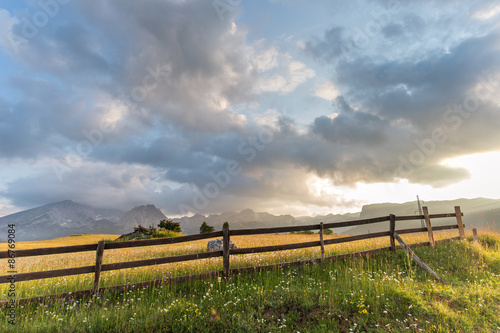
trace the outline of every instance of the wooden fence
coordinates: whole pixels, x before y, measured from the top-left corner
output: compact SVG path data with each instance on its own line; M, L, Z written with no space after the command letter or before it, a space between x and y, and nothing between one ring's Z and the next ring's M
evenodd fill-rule
M16 274L0 276L0 284L92 273L95 274L93 289L76 291L54 295L19 299L18 302L39 301L49 297L80 297L97 294L107 289L122 291L130 288L131 284L103 288L99 287L101 272L114 270L195 260L223 256L223 270L207 273L134 283L135 288L159 285L166 282L183 282L209 278L221 275L225 277L237 273L282 267L291 267L318 262L331 261L351 257L362 256L387 251L394 251L398 248L395 244L394 232L400 235L414 233L427 232L430 241L409 245L413 247L430 245L435 248L434 231L453 229L458 229L460 236L442 240L446 241L465 238L461 212L460 207L456 205L454 213L436 214L429 214L427 207L423 207L423 215L399 216L392 215L374 218L349 221L298 226L232 230L228 228L215 232L171 238L106 243L102 240L96 244L57 247L22 250L15 250L15 258L92 251L96 251L96 265L82 267ZM223 250L124 262L102 264L104 250L172 244L219 237L223 236ZM276 264L272 265L230 269L230 255L237 255L306 248L319 246L321 250L321 258ZM230 236L267 234L297 232L310 230L319 230L319 241L248 248L230 249ZM390 237L390 247L369 250L326 257L324 246L374 238L379 237ZM376 223L389 221L389 230L387 231L324 240L323 233L325 228L330 229ZM425 219L426 227L396 230L396 221L420 220ZM430 219L445 218L456 217L457 224L432 227ZM9 251L2 251L0 255L0 259L9 257ZM9 301L2 301L4 307Z

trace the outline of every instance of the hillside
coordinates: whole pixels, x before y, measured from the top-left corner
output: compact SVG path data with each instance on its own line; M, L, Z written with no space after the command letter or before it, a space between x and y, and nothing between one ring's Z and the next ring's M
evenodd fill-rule
M438 201L421 201L422 206L428 206L430 213L452 212L454 206L460 206L463 212L467 212L482 211L500 208L500 200L495 199L477 198L472 199L462 199ZM415 201L400 204L390 203L386 203L372 204L363 206L360 216L361 219L387 215L391 213L397 215L409 215L418 214L417 202Z
M482 198L462 199L442 201L432 201L424 202L421 206L427 206L429 210L430 214L443 213L454 213L454 206L460 206L464 214L463 221L467 228L492 226L490 227L496 227L496 230L500 230L500 223L495 226L494 221L500 221L500 200ZM418 206L416 201L399 204L387 203L364 205L359 217L363 219L389 215L389 214L402 215L418 215ZM359 234L371 232L385 231L389 229L388 222L383 222L374 224L358 226L348 230L347 233L352 234ZM397 228L413 228L422 226L419 219L414 221L402 221L397 223ZM456 222L456 218L433 219L432 225L439 225L452 224Z

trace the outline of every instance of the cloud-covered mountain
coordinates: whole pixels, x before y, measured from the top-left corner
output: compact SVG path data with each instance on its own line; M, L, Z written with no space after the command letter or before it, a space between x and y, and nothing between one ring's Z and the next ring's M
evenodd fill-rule
M92 234L120 234L131 232L135 226L142 225L146 227L153 225L156 226L162 220L166 218L164 214L157 208L153 205L148 205L138 206L125 213L121 211L113 209L96 208L69 200L60 202L53 203L13 214L0 218L1 230L6 230L8 224L15 224L16 236L16 241L25 241L46 239L69 236L73 234L91 233Z
M149 204L135 207L131 210L124 214L124 216L118 221L118 225L126 232L131 232L133 228L139 225L146 227L152 226L157 227L157 226L161 220L167 219L167 218L162 211L153 205Z
M97 208L74 202L70 200L53 203L13 214L0 218L0 227L2 231L7 230L7 224L15 224L16 236L16 241L23 241L47 239L68 236L72 234L91 233L105 233L114 234L118 223L124 213L118 210Z

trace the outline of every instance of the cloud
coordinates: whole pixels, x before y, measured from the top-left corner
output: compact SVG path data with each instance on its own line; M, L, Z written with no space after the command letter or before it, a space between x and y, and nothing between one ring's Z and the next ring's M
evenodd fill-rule
M112 165L100 162L92 163L83 163L74 167L67 171L67 176L64 181L58 181L52 167L52 161L46 161L49 167L39 169L36 175L16 179L8 183L6 190L0 193L9 198L11 203L19 207L29 208L69 199L79 202L99 207L109 207L124 210L146 203L152 203L168 211L176 211L179 203L191 199L192 193L186 185L182 186L164 181L161 176L161 172L150 167L121 164ZM79 191L74 191L75 187ZM37 186L32 185L36 182Z
M259 78L255 86L255 93L274 92L285 94L294 91L297 87L315 76L315 72L303 63L295 60L287 53L281 53L273 46L268 46L263 43L256 43L254 52L253 61L255 65L255 69L259 72Z
M383 129L388 128L382 119L366 113L356 112L351 115L347 115L341 114L333 118L322 116L315 119L312 127L312 131L318 134L325 139L336 144L351 145L361 143L368 146L382 144L387 138L384 134Z
M401 24L393 23L385 26L382 30L383 35L387 38L399 37L400 36L404 34L403 28Z
M324 60L328 62L333 60L339 57L344 54L349 47L346 41L344 34L344 29L340 27L335 27L328 30L324 33L323 39L316 38L313 40L306 42L305 49L316 58Z
M244 33L234 30L230 24L220 21L211 3L188 1L184 2L154 1L139 5L133 1L100 4L76 1L72 4L78 8L77 14L66 12L57 16L34 38L23 45L16 57L19 62L36 73L55 76L60 80L69 81L75 90L80 91L94 85L101 91L130 106L130 119L143 108L161 121L199 130L217 130L223 127L238 128L245 120L233 111L228 105L248 98L248 89L252 84L251 66L245 60ZM160 74L164 68L168 68L168 75ZM86 99L96 97L92 91ZM72 20L64 19L72 15ZM19 30L19 25L12 28Z
M496 16L500 13L500 6L491 6L491 7L487 9L483 9L479 10L475 13L474 12L473 18L480 20L487 20L492 18Z
M151 201L169 213L180 213L180 204L194 207L197 196L217 184L219 193L194 209L202 213L251 208L264 210L293 204L320 207L355 204L334 191L323 197L314 190L317 178L332 187L407 179L411 182L441 187L469 178L466 170L441 164L443 160L476 152L498 149L499 135L500 39L498 31L480 20L471 19L465 24L450 14L463 10L443 5L402 4L401 12L380 24L364 47L352 42L352 32L358 27L362 32L368 21L359 18L379 5L372 1L350 24L342 20L314 35L298 50L272 40L251 40L247 28L237 24L236 12L228 13L228 20L220 20L210 1L136 1L94 2L74 0L49 22L35 38L19 45L13 58L20 68L3 83L19 94L18 102L0 98L0 158L3 163L45 161L28 175L10 180L1 195L17 206L28 207L68 199L96 205L109 202L121 209ZM5 10L0 10L1 47L12 44L8 36L22 31L22 22ZM283 116L277 111L284 100L293 105L295 111ZM234 165L239 166L226 184L224 173ZM311 96L333 102L329 105ZM479 5L469 16L484 8Z
M316 86L312 92L313 95L320 98L331 101L337 97L340 93L333 83L334 82L328 81L317 85Z
M439 164L446 158L473 153L478 150L489 151L497 149L498 135L492 126L500 121L498 100L500 64L497 56L500 38L497 31L461 39L445 49L431 51L424 54L417 52L401 59L377 56L368 49L362 54L350 54L350 58L337 58L340 54L339 44L343 39L342 29L334 28L325 33L323 40L308 43L310 51L322 64L326 60L334 69L334 82L341 87L344 95L334 103L340 112L332 117L321 116L315 119L310 130L336 146L331 148L336 151L338 144L347 145L352 148L360 144L370 144L370 151L354 149L352 153L343 153L343 160L352 160L363 163L357 154L363 154L372 167L360 173L359 166L353 163L344 164L336 163L331 173L341 183L358 178L366 182L380 181L398 174L398 170L384 163L383 159L392 160L395 166L400 166L419 154L424 157L411 165L411 172L405 173L403 178L408 178L411 182L441 187L469 178L469 174L463 169L455 169ZM430 139L434 130L443 131L445 139L440 142L433 142L432 152L427 153L420 145ZM386 37L395 36L402 33L402 25L394 23L382 30ZM394 51L398 53L399 42L394 40ZM407 25L404 31L411 31L412 27ZM421 21L409 20L419 26ZM354 106L347 105L345 96ZM396 155L400 157L398 162L393 159ZM465 111L466 105L473 112ZM417 40L410 50L421 41Z

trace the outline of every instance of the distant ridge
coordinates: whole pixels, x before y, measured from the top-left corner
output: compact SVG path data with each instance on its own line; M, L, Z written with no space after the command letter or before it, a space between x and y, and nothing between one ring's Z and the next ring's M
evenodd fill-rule
M428 207L430 214L443 213L454 213L454 206L460 206L461 210L464 214L463 221L467 229L471 229L477 227L493 226L494 221L500 221L500 200L496 199L478 198L472 199L463 199L436 201L425 201L422 205ZM367 218L383 216L391 214L400 215L418 215L416 201L399 204L391 203L374 204L363 206L360 216L362 219ZM360 234L368 232L388 231L388 222L383 222L374 224L357 226L348 231L349 234ZM413 221L403 221L396 224L396 228L415 228L420 227L420 220ZM432 225L438 225L453 224L457 220L454 218L445 218L432 221ZM498 223L497 230L500 230L500 223Z
M500 200L495 199L477 198L472 199L458 199L454 200L432 201L424 202L422 206L428 206L429 210L434 213L453 212L454 206L460 206L463 211L468 211L468 212L489 210L497 208L500 208ZM397 215L413 215L417 209L417 201L408 202L399 204L391 203L386 203L372 204L363 206L362 210L360 214L360 218L367 218L387 215L391 213Z
M303 224L290 215L281 215L277 216L264 212L256 212L250 209L246 209L239 212L225 212L220 214L204 215L198 214L188 217L177 218L173 221L180 222L183 233L190 234L194 234L199 233L199 228L204 221L215 228L215 230L222 230L223 223L227 221L230 223L230 228L235 229L242 229L266 227L284 226L303 225Z

